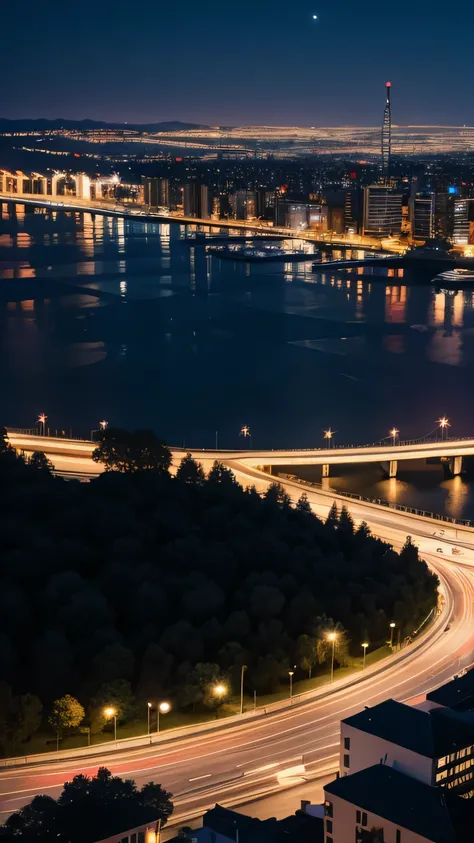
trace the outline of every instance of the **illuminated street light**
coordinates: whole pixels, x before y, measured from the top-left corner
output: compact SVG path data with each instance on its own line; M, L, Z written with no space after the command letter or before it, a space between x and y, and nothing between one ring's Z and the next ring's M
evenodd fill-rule
M393 650L393 638L394 630L396 626L395 622L391 622L390 625L391 634L390 637L390 646Z
M337 633L334 631L327 634L327 639L332 643L332 647L331 670L331 683L334 679L334 669L335 649L335 645L337 637Z
M42 428L41 427L42 435L45 436L45 423L48 417L43 413L42 413L38 416L37 423L41 424Z
M393 441L393 446L395 446L396 445L396 441L400 431L394 427L389 432L391 437Z
M287 673L289 673L290 689L290 700L292 699L293 693L293 680L294 672L295 671L291 670Z
M324 431L324 439L327 440L327 447L330 448L331 446L331 440L332 440L334 436L334 432L331 428L331 427Z
M214 687L214 693L218 698L222 698L227 692L227 687L223 684L219 684L215 686Z
M161 732L160 731L160 714L167 714L171 710L171 706L169 702L163 700L157 707L157 733Z
M147 732L149 736L150 734L150 714L152 706L152 703L148 702L147 705L147 715L148 727Z
M240 714L243 714L243 703L244 681L244 673L247 668L247 664L243 664L241 668L241 681L240 708Z
M114 723L114 736L115 744L117 741L117 712L116 708L112 707L106 707L104 710L104 714L107 719L112 719L113 717Z
M442 440L445 438L445 434L447 435L448 428L451 426L448 418L444 416L439 419L438 418L438 423L441 430L441 436Z
M250 428L246 425L245 425L240 429L240 434L244 439L249 438L250 438L250 448L252 448L252 436Z
M101 430L105 430L108 426L108 421L104 420L103 420L99 422L99 426Z
M369 645L367 642L365 642L361 644L361 645L363 649L363 669L365 668L366 664L366 655L367 649Z

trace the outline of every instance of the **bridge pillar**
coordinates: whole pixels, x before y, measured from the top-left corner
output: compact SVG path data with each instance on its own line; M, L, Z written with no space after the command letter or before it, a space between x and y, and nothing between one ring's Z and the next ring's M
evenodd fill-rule
M391 460L389 466L389 477L392 478L396 478L398 469L398 461L396 460Z
M328 478L329 476L329 471L330 467L329 464L323 464L322 467L322 478Z
M450 459L450 469L453 476L457 476L462 473L463 463L463 456L456 456Z

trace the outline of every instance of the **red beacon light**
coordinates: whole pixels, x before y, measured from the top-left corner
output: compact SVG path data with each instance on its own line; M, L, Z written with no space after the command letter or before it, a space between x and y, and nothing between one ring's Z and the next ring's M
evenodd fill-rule
M386 87L389 88L393 85L392 84L389 80L386 84Z

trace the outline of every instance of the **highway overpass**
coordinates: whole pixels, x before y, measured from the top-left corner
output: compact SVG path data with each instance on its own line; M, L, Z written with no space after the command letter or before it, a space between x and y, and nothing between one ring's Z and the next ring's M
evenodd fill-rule
M196 459L203 461L206 465L218 460L237 467L260 468L270 473L273 468L284 466L321 466L323 477L329 477L331 466L377 463L383 466L391 478L396 476L399 463L412 460L427 460L438 459L445 461L454 477L462 472L463 457L474 456L474 438L429 441L415 441L365 446L345 446L316 449L242 450L208 450L188 449ZM101 466L91 460L96 444L90 441L34 435L9 429L9 440L15 448L28 454L37 451L44 451L60 472L76 469L76 473L95 476L103 470ZM175 463L183 456L183 449L172 449Z

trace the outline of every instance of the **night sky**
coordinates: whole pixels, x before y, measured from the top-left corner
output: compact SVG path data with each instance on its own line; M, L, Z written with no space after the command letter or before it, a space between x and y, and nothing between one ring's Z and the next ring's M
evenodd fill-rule
M86 118L141 122L180 120L208 124L333 125L342 124L377 125L381 123L385 80L393 82L393 118L398 123L438 123L455 125L474 124L472 45L474 26L474 0L407 0L403 2L367 0L176 0L8 0L2 4L2 92L0 96L0 117ZM320 15L315 24L312 14Z

